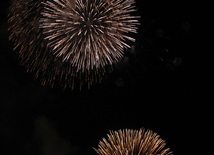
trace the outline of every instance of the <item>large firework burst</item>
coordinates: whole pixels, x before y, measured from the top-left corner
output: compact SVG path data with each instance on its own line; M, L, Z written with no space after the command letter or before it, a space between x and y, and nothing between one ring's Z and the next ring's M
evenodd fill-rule
M128 129L111 132L106 136L108 136L108 140L107 141L104 137L103 139L104 140L99 142L98 149L94 150L100 155L172 155L172 152L168 151L171 149L165 148L166 142L160 138L159 139L159 135L151 130L147 130L146 132L144 128L139 129L141 130L136 130Z
M8 19L10 35L9 39L14 42L14 50L18 50L22 65L26 66L29 72L34 72L36 78L40 77L42 85L54 85L55 81L59 81L63 87L73 87L75 82L80 82L80 86L85 82L89 87L93 81L101 81L102 77L106 71L108 71L111 65L106 64L111 64L122 56L123 47L129 47L124 41L124 39L129 37L125 35L128 31L122 30L120 25L124 22L124 27L128 28L135 33L136 31L132 24L125 24L128 20L126 13L133 11L131 4L124 0L120 1L116 0L111 1L97 0L18 0L14 0L10 8L9 21ZM109 30L119 16L119 10L120 10L121 22L118 26L118 31L113 34L116 28L117 27L113 27L112 31ZM90 21L83 21L83 14L85 18L90 16ZM109 24L107 24L110 18L116 18ZM126 10L121 10L123 5L125 5L130 9L122 8ZM116 4L117 1L117 7L112 7L112 4ZM96 11L90 11L92 9L96 9ZM99 3L100 6L95 6ZM93 14L96 12L97 15ZM117 11L112 11L117 9Z
M125 41L127 39L132 41L136 40L128 36L128 33L131 32L136 33L138 20L134 19L139 17L130 15L129 13L135 11L133 6L134 0L113 0L109 1L105 0L77 0L75 7L71 2L73 1L67 0L48 0L43 4L45 5L44 10L42 13L43 17L40 21L41 25L39 26L45 30L43 32L50 48L51 48L56 56L61 56L64 61L68 61L79 70L92 69L95 67L97 68L102 67L108 64L112 65L112 63L117 61L122 57L124 49L130 47Z

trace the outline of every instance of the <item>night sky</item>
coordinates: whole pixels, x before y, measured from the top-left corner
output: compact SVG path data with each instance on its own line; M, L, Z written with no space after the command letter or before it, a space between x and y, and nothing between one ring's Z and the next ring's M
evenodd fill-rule
M116 130L128 128L133 129L139 129L142 127L155 131L165 140L167 145L176 155L183 154L192 154L196 147L200 148L200 143L196 143L198 139L203 137L202 133L213 126L213 120L209 122L211 116L209 105L214 102L206 101L205 92L208 81L211 77L207 77L202 65L203 62L199 58L202 52L198 50L198 38L196 16L197 8L193 7L185 1L167 1L137 0L137 14L141 16L139 30L135 37L137 42L132 43L133 49L125 52L124 58L115 67L112 73L106 76L101 83L95 84L89 89L85 88L81 91L68 89L64 90L59 86L52 88L45 86L41 86L40 81L34 79L33 73L26 73L26 68L19 65L18 55L12 50L13 46L11 42L8 41L7 20L8 9L10 1L6 0L1 0L1 12L0 35L1 39L0 68L0 141L3 145L0 146L0 155L75 155L88 154L97 155L92 147L97 148L98 141L105 137L109 130Z

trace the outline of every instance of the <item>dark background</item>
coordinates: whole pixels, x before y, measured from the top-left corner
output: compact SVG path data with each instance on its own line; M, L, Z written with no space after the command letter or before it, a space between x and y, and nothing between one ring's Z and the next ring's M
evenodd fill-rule
M204 94L210 84L208 81L212 77L208 77L204 68L202 59L203 51L199 50L199 35L197 27L199 15L196 13L201 9L185 1L166 1L138 0L137 5L138 9L137 14L141 16L138 34L136 35L135 50L126 51L124 59L115 68L112 74L108 75L101 83L93 85L91 89L75 90L63 90L59 87L50 88L41 86L38 80L34 80L33 74L27 74L25 67L19 65L18 56L12 50L12 43L8 42L7 21L8 8L10 1L1 0L1 16L0 35L1 39L0 66L0 134L0 140L3 145L0 145L0 155L7 155L17 154L26 155L42 154L46 155L89 154L96 154L92 147L97 148L98 141L105 137L109 130L117 130L126 128L139 129L142 127L153 130L159 134L161 138L165 139L168 147L176 154L192 154L200 149L203 142L198 140L208 134L206 129L211 129L214 121L210 121L211 115L210 105L213 100L207 100L208 94Z

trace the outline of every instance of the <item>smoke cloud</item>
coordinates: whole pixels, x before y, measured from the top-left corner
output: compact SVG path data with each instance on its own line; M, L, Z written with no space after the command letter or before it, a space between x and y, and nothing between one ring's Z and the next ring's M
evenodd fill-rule
M61 138L58 133L53 123L48 119L44 116L40 116L35 122L35 138L38 144L39 154L44 155L68 155L73 154L71 149L72 147L70 142L65 139Z

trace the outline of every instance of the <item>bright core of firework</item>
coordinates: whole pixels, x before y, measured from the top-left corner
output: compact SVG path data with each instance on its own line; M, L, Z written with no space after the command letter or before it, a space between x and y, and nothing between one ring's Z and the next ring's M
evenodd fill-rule
M111 1L103 0L76 0L75 6L72 0L48 0L42 4L44 4L44 9L41 14L43 16L40 20L40 26L43 30L44 38L47 42L54 55L58 57L62 57L62 61L66 61L72 64L73 67L77 68L77 71L91 70L91 69L103 67L106 65L111 65L122 57L124 49L131 47L125 42L128 40L135 41L135 39L129 36L129 32L137 33L138 17L139 16L131 16L129 13L136 11L134 6L132 6L135 0L109 0Z

